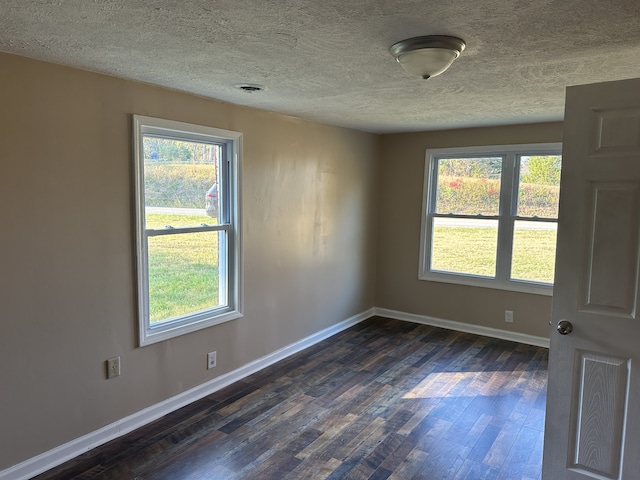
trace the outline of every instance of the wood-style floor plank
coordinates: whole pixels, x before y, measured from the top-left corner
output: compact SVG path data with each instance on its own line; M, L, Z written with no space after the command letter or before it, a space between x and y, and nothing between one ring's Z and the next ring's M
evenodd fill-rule
M89 479L93 480L334 479L416 479L491 480L540 479L547 375L547 349L442 329L376 317L353 327L139 429L38 476L38 480Z

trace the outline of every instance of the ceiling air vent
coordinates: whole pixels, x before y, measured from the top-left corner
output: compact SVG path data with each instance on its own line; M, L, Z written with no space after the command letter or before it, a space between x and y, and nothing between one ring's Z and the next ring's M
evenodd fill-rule
M242 83L244 84L239 84L235 85L236 88L244 92L248 93L252 93L264 91L266 88L265 86L256 84L252 84Z

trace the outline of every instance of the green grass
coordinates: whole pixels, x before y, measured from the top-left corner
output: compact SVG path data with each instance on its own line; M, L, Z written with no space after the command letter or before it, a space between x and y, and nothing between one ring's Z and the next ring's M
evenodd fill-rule
M198 233L158 236L149 238L149 292L150 322L154 323L179 316L218 306L219 305L218 232L203 232ZM205 217L173 215L147 214L147 228L159 228L168 225L176 226L197 225L208 222ZM210 224L215 222L210 218Z
M200 216L192 215L162 214L152 214L146 214L146 228L151 229L162 228L168 225L175 227L188 226L196 226L205 223L212 225L217 224L217 219L209 217L204 214Z
M203 232L201 233L150 237L149 242L149 275L150 319L152 323L214 307L219 304L218 293L219 289L218 232ZM434 249L433 268L438 270L489 276L495 275L496 230L491 228L436 227L434 234ZM553 283L556 234L554 230L517 230L514 239L515 251L512 268L512 278ZM206 217L177 215L147 214L147 228L162 228L168 224L174 227L216 222Z
M514 237L514 252L512 262L512 278L517 279L534 281L548 283L553 283L554 279L554 275L556 244L556 230L516 230Z
M147 206L197 208L204 208L206 191L216 182L216 166L212 164L173 164L145 162L145 200Z
M497 230L492 228L436 227L434 231L434 241L432 261L432 269L442 271L488 276L495 276L495 254L497 246ZM514 238L514 249L511 278L515 279L549 283L553 283L554 273L556 234L555 230L516 230Z
M490 228L478 228L450 227L435 227L432 260L432 269L442 271L488 276L495 276L495 256L497 245L497 230Z

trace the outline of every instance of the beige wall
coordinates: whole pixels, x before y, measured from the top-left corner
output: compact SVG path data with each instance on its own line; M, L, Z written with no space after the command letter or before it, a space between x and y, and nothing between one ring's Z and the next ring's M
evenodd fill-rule
M430 148L551 142L562 142L562 123L541 124L390 135L382 135L380 181L381 202L379 206L380 219L378 240L376 306L399 311L506 330L547 338L551 309L551 297L418 280L419 244L425 151ZM504 323L504 310L514 311L514 324Z
M0 199L3 211L0 244L0 374L0 470L62 444L232 370L374 306L379 137L218 102L163 89L12 56L0 55ZM190 122L244 133L243 193L244 211L245 318L142 348L137 348L132 216L131 117L133 113ZM105 358L122 356L122 377L105 380ZM218 368L206 371L206 352L218 351Z
M0 414L0 471L232 370L374 306L543 336L547 335L551 297L417 281L424 150L438 147L561 141L562 125L550 124L378 136L318 124L109 77L7 55L0 55L0 166L0 199L2 207L0 246L0 380L2 399ZM245 314L244 318L143 348L137 348L132 216L131 116L136 113L238 131L244 133L243 193L244 213ZM123 376L105 380L105 358L121 355ZM205 370L205 353L218 351L218 368ZM504 309L514 310L514 325L503 323Z

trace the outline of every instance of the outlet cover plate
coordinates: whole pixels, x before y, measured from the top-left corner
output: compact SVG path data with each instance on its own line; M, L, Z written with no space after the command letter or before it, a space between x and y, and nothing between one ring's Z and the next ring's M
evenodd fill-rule
M120 356L114 357L107 360L106 365L107 363L107 378L110 379L118 376L121 374L120 363Z
M217 353L218 352L214 351L207 354L207 369L211 369L217 366Z

